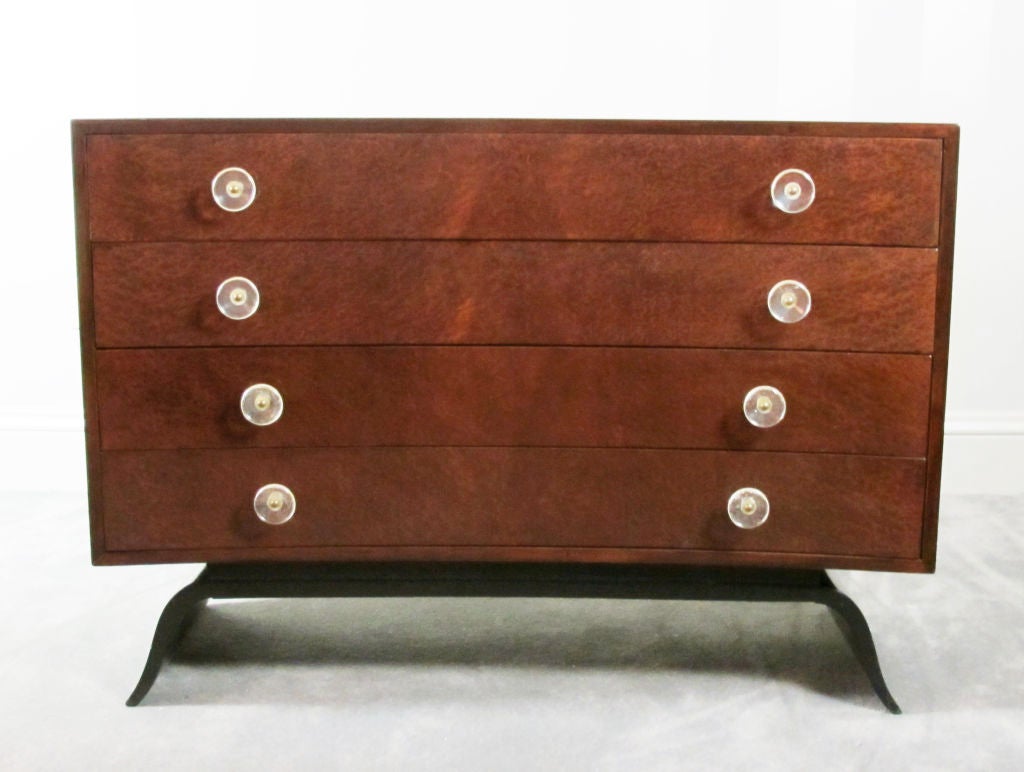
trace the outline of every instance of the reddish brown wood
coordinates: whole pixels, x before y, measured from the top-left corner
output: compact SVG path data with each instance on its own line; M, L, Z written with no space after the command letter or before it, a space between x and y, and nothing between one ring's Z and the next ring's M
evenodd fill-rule
M299 562L374 561L471 561L483 563L500 562L559 562L763 567L778 568L822 568L923 573L928 570L920 558L886 558L816 553L802 553L696 550L660 548L616 548L473 546L458 547L388 545L372 547L329 547L311 546L278 548L272 547L212 548L203 550L201 556L194 550L155 549L99 552L94 559L94 564L110 566L147 563L220 562L233 563L279 561Z
M726 563L731 552L804 553L912 559L919 555L923 461L850 456L716 452L482 448L361 449L348 450L115 452L105 454L104 477L108 548L115 551L176 550L194 560L207 560L207 550L239 548L336 547L339 560L348 555L344 547L395 545L447 547L449 556L457 559L460 547L490 546L716 550ZM772 514L761 528L743 531L731 523L724 509L730 493L743 486L760 487L771 500ZM258 487L270 482L286 484L297 497L296 515L283 526L268 526L254 516L251 499Z
M923 518L922 555L929 572L935 570L945 410L952 286L959 138L959 127L951 127L944 139L942 198L938 284L935 299L935 337L931 384L931 398L928 425L928 476Z
M637 348L482 347L400 347L357 347L103 350L98 353L99 398L104 449L406 445L481 445L724 448L862 453L924 457L931 360L926 356L829 353ZM761 384L773 385L785 395L789 409L782 423L766 430L749 425L741 410L746 391ZM238 402L246 386L265 381L284 395L284 416L272 426L254 427L243 419Z
M484 133L378 133L260 134L90 134L88 139L90 234L95 241L330 238L341 239L573 239L675 241L737 241L932 246L936 245L942 145L938 140L761 135ZM818 190L815 205L799 216L780 213L770 202L768 187L779 170L800 167L814 176ZM255 175L259 192L255 203L242 213L224 213L213 203L208 186L217 170L240 165Z
M305 242L164 243L97 245L94 249L97 341L100 347L245 345L440 343L492 344L582 344L931 352L937 262L935 250L852 247L544 242ZM768 314L767 291L781 279L799 279L811 288L813 312L798 324L780 324ZM214 291L224 278L246 275L261 289L261 309L242 322L224 318L215 307Z
M86 454L87 492L89 510L91 552L94 562L104 551L104 523L102 514L104 510L101 492L102 459L99 437L99 408L96 390L96 332L94 322L94 298L92 252L88 236L89 204L86 157L86 133L83 126L73 123L72 134L73 175L75 198L75 234L76 238L80 352L81 361Z
M572 121L374 121L86 121L73 123L83 369L94 562L110 564L191 560L477 560L643 562L921 571L934 569L952 260L958 128L935 125L719 123ZM838 393L842 421L804 430L806 438L846 435L855 452L869 452L883 436L891 405L906 402L910 412L896 411L895 432L928 463L891 490L875 469L897 476L916 460L820 455L653 450L442 448L244 450L223 434L229 418L240 422L234 394L229 413L212 418L220 451L100 452L100 407L124 420L133 400L148 405L122 436L140 439L147 416L167 423L196 387L183 370L185 391L127 397L97 383L95 341L104 346L227 346L361 343L674 345L771 349L730 354L773 361L828 355L775 352L786 348L935 354L928 374L918 372L925 357L874 357L890 363L870 371L865 382L877 392L892 379L882 410L862 393L861 371L836 386L818 369L797 391ZM805 518L789 546L629 547L641 533L622 525L623 541L602 545L472 544L287 545L252 542L185 548L162 543L152 499L130 515L117 492L135 501L158 489L170 458L200 471L208 459L266 458L298 464L302 454L364 453L626 453L628 470L652 453L772 459L803 480L797 487L864 497L858 507L896 532L851 533L815 547L815 523ZM529 431L553 436L582 429L620 444L625 436L666 436L680 427L651 428L657 414L672 405L671 370L654 368L660 392L631 368L603 370L592 360L584 390L564 378L559 391L540 375L516 372L511 383L535 389L524 395L506 384L482 383L487 367L454 376L425 368L447 400L405 436L434 427L471 434L475 423L523 432L500 408L496 417L482 411L484 387L514 394L511 407L530 413ZM211 211L206 170L183 205L173 164L184 166L213 147L253 147L268 161L257 204L242 216ZM827 157L812 169L820 196L810 212L774 223L760 167L777 147L787 148L785 165L810 166L808 158ZM763 315L763 288L753 288L765 267L799 270L816 295L811 318L793 327L763 323L744 308ZM252 320L238 324L213 316L211 283L222 266L266 270L264 307ZM471 238L493 231L511 243L258 243L306 229L316 238L372 232ZM298 147L364 147L367 136L401 150L397 158L356 152L358 175L331 177L348 160L335 153L333 167L290 154ZM463 487L423 495L438 511L454 490L492 490L501 476L477 477L480 466L460 461L433 481L462 480ZM631 501L661 499L650 482L659 465L627 475L606 460L586 473L629 477ZM670 240L705 238L711 241L780 242L779 247L730 244L524 243L537 238ZM557 511L543 492L547 461L537 487L504 492L523 511ZM616 497L596 495L583 527L609 533ZM224 487L196 473L171 472L181 496ZM116 538L156 534L153 546L122 548L106 543L110 522L129 525ZM736 297L706 316L695 303L673 305L681 287L700 297ZM387 383L380 395L413 415L430 388L404 395ZM810 243L938 246L938 262L930 250L811 247ZM873 431L840 425L864 407L882 412ZM606 401L596 389L603 383L612 390L633 378L640 390ZM775 447L743 444L722 425L705 434L734 448ZM97 244L90 240L172 238L185 241L164 244ZM305 406L304 432L335 409ZM194 378L216 388L224 374L217 363ZM804 458L839 459L851 468L801 466ZM760 435L782 438L796 423L792 410L783 425ZM116 459L132 457L140 478L128 480ZM266 169L285 175L284 184L262 185ZM669 519L661 516L646 533L659 540ZM677 151L681 148L735 148L715 155ZM382 489L383 468L369 470L365 479ZM549 417L558 402L584 411ZM348 305L329 302L338 288L350 291ZM180 402L154 411L149 396ZM327 474L334 466L305 467L306 475ZM636 350L659 361L669 349ZM246 248L242 263L221 248ZM361 375L381 379L375 365L365 365ZM297 403L287 396L286 420L294 417ZM883 516L901 498L895 523ZM286 357L291 348L273 348L262 354ZM160 147L156 155L132 155L144 147ZM335 383L324 383L324 393L337 400ZM718 363L723 381L737 369ZM461 403L451 388L472 390ZM160 276L175 286L161 295Z
M929 138L944 139L956 126L938 124L846 122L699 121L643 120L489 119L413 119L403 118L287 119L90 119L72 121L75 130L83 134L209 134L272 133L456 133L654 134L707 135L774 135L804 137Z

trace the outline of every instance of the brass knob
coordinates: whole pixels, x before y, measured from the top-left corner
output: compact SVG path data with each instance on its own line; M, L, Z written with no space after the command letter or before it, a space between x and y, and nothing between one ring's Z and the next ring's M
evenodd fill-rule
M782 421L786 413L786 400L782 393L772 386L762 385L751 389L745 396L743 406L744 414L750 424L762 428L773 427Z
M278 420L283 412L283 399L279 391L274 387L268 384L261 383L250 386L243 391L240 402L241 411L246 420L257 426L264 426L272 424Z
M294 494L284 485L273 483L262 487L256 492L253 503L254 511L260 520L270 525L280 525L285 523L293 517L296 509L296 502Z
M770 313L778 322L791 323L799 322L807 316L811 309L811 294L808 288L801 282L794 280L783 280L774 285L769 292L767 302Z
M225 211L234 212L243 211L252 204L256 196L256 184L252 176L244 169L237 167L230 167L222 170L215 175L211 184L211 190L213 198L217 205Z
M728 501L727 510L730 520L738 527L744 529L752 529L763 525L769 515L770 506L768 499L764 493L756 488L749 487L739 489L732 493Z
M809 208L815 199L815 185L810 175L805 171L798 169L786 169L779 173L772 182L770 189L770 194L774 206L783 212L793 214L802 212Z
M257 287L252 281L244 277L237 276L226 279L218 286L215 297L218 310L227 318L237 320L245 319L253 315L259 307L260 295Z

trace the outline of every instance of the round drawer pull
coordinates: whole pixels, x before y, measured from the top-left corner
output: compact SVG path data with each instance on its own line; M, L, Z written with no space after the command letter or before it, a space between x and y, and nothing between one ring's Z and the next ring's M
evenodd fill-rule
M778 321L784 323L795 323L805 318L810 313L812 300L810 290L802 283L795 280L785 280L779 282L769 291L767 302L770 313Z
M751 389L745 396L743 405L744 413L749 423L757 427L766 428L774 426L782 421L786 413L786 401L782 393L772 386L762 385Z
M263 486L256 492L253 503L254 510L259 519L270 525L280 525L290 520L295 513L296 505L294 494L284 485L274 483Z
M283 411L283 399L279 391L271 385L262 383L252 385L245 389L242 394L240 404L242 413L246 420L257 426L264 426L272 424L279 419Z
M217 205L225 211L234 212L243 211L252 204L256 196L256 184L253 178L246 170L236 167L230 167L222 170L215 175L211 184L212 196Z
M216 291L216 303L219 310L224 316L230 319L239 320L245 319L253 315L259 307L260 297L259 292L255 284L247 278L235 276L225 280L218 287Z
M809 208L815 199L815 185L810 175L799 169L786 169L778 174L773 181L770 188L771 198L774 206L784 212L793 214L802 212Z
M728 501L727 509L730 520L738 527L744 529L752 529L763 525L768 518L770 506L767 496L760 489L747 487L739 489L732 493Z

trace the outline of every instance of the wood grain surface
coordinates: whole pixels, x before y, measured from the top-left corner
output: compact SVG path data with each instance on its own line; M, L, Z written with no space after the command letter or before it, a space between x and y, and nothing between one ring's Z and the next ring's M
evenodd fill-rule
M98 380L102 445L104 449L414 445L468 445L720 448L833 452L924 457L931 360L927 356L695 349L573 347L391 347L313 347L102 350L98 354ZM270 383L283 394L284 415L274 425L258 427L245 422L238 405L243 389L255 383ZM750 426L741 409L747 391L765 383L785 394L788 407L783 423L768 429Z
M496 133L501 134L647 134L816 137L921 139L926 138L944 140L959 129L953 124L911 123L780 121L700 121L611 119L405 118L229 118L171 119L80 119L71 121L74 136L86 137L91 134L138 135L193 134L323 134L409 133L462 134Z
M771 552L914 559L920 548L920 504L924 483L924 461L856 456L644 450L469 448L365 448L361 449L105 452L103 481L108 551L178 550L188 560L205 561L209 549L336 547L336 560L353 556L346 546L444 546L452 559L458 559L461 547L599 547L716 550L721 563L730 563L730 552L763 553L762 563L771 565ZM730 523L725 506L732 491L748 485L762 489L772 503L768 521L756 530L742 530ZM292 520L280 526L267 526L254 515L251 502L258 487L273 482L289 486L298 503Z
M92 241L137 241L239 239L540 239L812 243L929 246L937 245L942 143L935 139L682 134L422 133L186 134L88 134L89 231ZM792 166L807 171L816 181L817 198L809 210L799 215L782 214L770 202L769 187L777 173ZM240 165L254 175L258 190L256 202L242 213L220 211L211 198L210 181L220 169Z
M942 191L942 204L940 222L940 243L937 288L935 298L934 350L931 385L931 400L928 424L928 482L923 516L922 555L928 570L935 571L942 464L950 331L957 192L959 145L960 134L959 127L951 126L943 138Z
M105 541L100 490L101 482L101 458L99 432L99 410L95 370L96 340L92 252L88 234L89 208L86 161L86 137L80 126L74 126L72 138L72 149L75 216L76 263L78 298L80 362L81 366L88 497L90 539L94 560Z
M82 357L93 560L98 563L283 560L422 560L631 562L934 571L948 346L959 129L950 125L622 121L374 120L76 121L73 132ZM787 216L771 207L767 187L778 170L803 167L817 182L817 200L805 214ZM260 189L253 207L236 215L215 208L208 188L213 174L231 164L250 169ZM232 274L253 278L263 294L259 313L240 323L222 318L212 303L215 286ZM782 277L809 284L815 307L804 322L782 326L767 315L765 294ZM780 387L790 402L782 425L764 431L748 425L739 409L743 392L764 382ZM279 528L263 525L251 511L252 494L267 481L289 484L300 500L295 520ZM728 494L745 484L761 487L772 501L772 517L760 530L740 531L724 515ZM273 427L251 427L237 409L243 387L270 381L285 394L285 414Z
M161 243L98 245L93 249L97 344L101 347L428 343L682 346L911 352L930 353L933 341L936 258L935 250L855 247L577 242L301 242ZM812 312L798 324L781 324L769 315L765 296L782 279L802 280L812 292ZM243 321L228 320L216 308L214 292L223 280L240 274L254 281L262 294L258 313Z

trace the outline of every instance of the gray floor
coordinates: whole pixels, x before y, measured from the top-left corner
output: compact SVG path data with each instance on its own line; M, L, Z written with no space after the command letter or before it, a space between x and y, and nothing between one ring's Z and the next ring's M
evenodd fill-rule
M745 764L757 769L1024 769L1024 540L1019 502L1009 498L947 498L943 504L938 574L929 576L835 572L836 583L856 599L872 624L888 682L906 714L897 718L884 713L826 611L812 606L600 601L450 600L260 601L216 604L207 610L140 708L123 707L145 659L154 624L167 598L196 573L196 566L93 568L88 563L85 507L79 497L6 494L0 510L3 632L0 641L0 769L149 769L706 769Z

